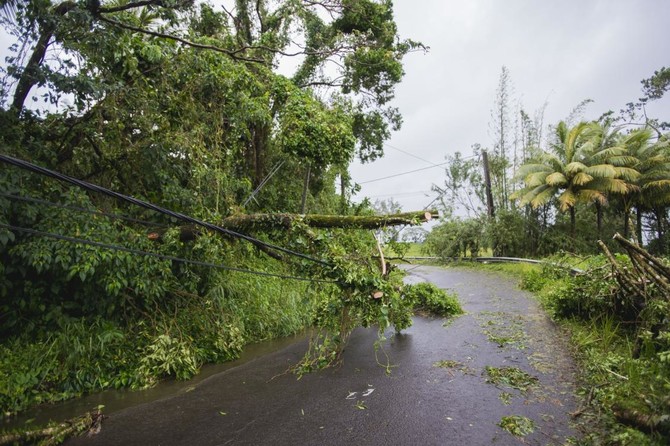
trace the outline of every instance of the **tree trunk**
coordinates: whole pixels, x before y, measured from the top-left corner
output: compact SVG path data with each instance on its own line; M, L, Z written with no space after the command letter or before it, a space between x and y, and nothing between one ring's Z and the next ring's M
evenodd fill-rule
M439 216L436 210L430 211L420 211L380 216L358 216L324 215L313 214L309 215L289 214L239 214L228 217L218 224L223 228L236 231L243 231L277 229L289 229L293 223L302 223L314 228L370 229L379 229L387 226L416 225L429 221ZM182 241L194 240L203 229L191 225L181 226L181 236ZM153 240L160 240L163 232L151 232L148 237Z
M305 176L302 194L300 214L305 214L306 212L306 202L308 191L310 179L311 171L311 166L308 165L307 170Z
M636 235L638 244L643 245L642 240L642 221L643 213L640 207L638 205L636 208Z
M0 434L0 445L27 444L58 444L64 440L87 431L89 432L89 436L96 434L100 431L102 421L105 417L100 410L97 410L52 426L23 432L7 433Z
M570 210L570 214L571 232L571 236L574 240L576 233L576 214L575 207L571 205Z
M347 205L346 188L348 184L349 180L349 175L347 169L344 167L340 173L340 185L341 189L340 194L340 214L344 215L347 210Z
M626 206L624 209L624 225L623 236L627 239L629 238L630 232L630 227L629 210Z
M596 206L597 226L597 234L598 240L602 240L602 204L596 201L595 206Z
M30 91L37 82L37 74L39 69L42 64L51 39L56 29L57 18L50 18L40 26L40 35L36 43L32 53L18 80L11 107L17 116L22 112L27 97ZM56 6L53 10L53 14L59 17L63 16L76 7L75 3L71 1L66 1Z
M495 217L495 211L492 193L492 189L490 173L490 168L489 164L488 155L486 151L482 151L482 158L484 170L485 184L486 197L487 203L487 207L488 215L491 219Z
M663 222L665 214L665 209L655 208L654 212L656 219L656 227L657 237L659 249L659 255L665 255L667 251L665 243L664 224Z

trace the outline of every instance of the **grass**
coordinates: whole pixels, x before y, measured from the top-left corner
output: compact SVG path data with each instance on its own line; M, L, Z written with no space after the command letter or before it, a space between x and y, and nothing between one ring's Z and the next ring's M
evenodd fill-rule
M408 246L407 252L403 255L406 257L421 257L428 256L424 250L424 247L423 243L408 243L403 245ZM396 257L400 254L394 250L391 246L387 245L383 247L384 256L389 257Z

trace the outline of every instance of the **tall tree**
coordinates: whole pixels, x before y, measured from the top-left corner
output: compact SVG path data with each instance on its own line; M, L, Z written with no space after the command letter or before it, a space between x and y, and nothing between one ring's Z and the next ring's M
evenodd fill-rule
M518 176L524 180L525 187L516 193L513 198L519 199L522 204L529 204L535 208L548 202L556 196L560 211L570 213L571 235L575 236L575 207L578 202L595 202L605 204L607 189L623 193L627 190L624 182L616 177L617 173L613 166L605 163L598 163L594 151L594 142L591 134L594 130L595 125L582 122L570 129L563 120L556 128L556 138L552 148L552 153L544 153L538 162L525 164L519 169Z
M510 153L513 137L513 132L511 128L511 105L513 90L509 71L506 66L503 66L500 75L493 108L491 111L491 128L493 133L494 143L494 156L491 157L491 172L493 181L496 191L495 195L497 199L496 207L499 209L507 209L508 205L509 189L508 179L510 165Z

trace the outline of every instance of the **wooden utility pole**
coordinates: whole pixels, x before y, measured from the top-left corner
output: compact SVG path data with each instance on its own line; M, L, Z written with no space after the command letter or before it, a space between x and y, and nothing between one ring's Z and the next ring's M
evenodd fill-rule
M488 155L485 149L482 153L484 173L487 207L488 215L491 219L495 217L495 212L492 194L491 179L490 175L489 166Z

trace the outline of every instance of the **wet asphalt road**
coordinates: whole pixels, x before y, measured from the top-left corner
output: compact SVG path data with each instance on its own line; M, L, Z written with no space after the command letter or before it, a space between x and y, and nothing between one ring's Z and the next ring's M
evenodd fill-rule
M340 367L306 375L299 380L284 371L302 357L308 347L304 341L208 378L191 389L170 397L110 414L98 435L69 440L68 445L385 445L560 445L578 433L570 427L570 413L578 407L574 395L574 371L565 340L528 294L517 289L513 281L497 274L471 270L422 266L412 268L410 281L426 280L457 292L467 314L446 323L444 319L416 317L413 326L401 335L389 334L384 349L392 368L390 375L377 362L387 363L384 353L374 351L375 330L359 329L352 335ZM525 394L518 390L486 382L485 366L518 368L538 378L540 384ZM516 437L497 426L503 416L523 415L535 423L535 430L524 437ZM436 367L435 363L442 360L454 361L455 367Z

